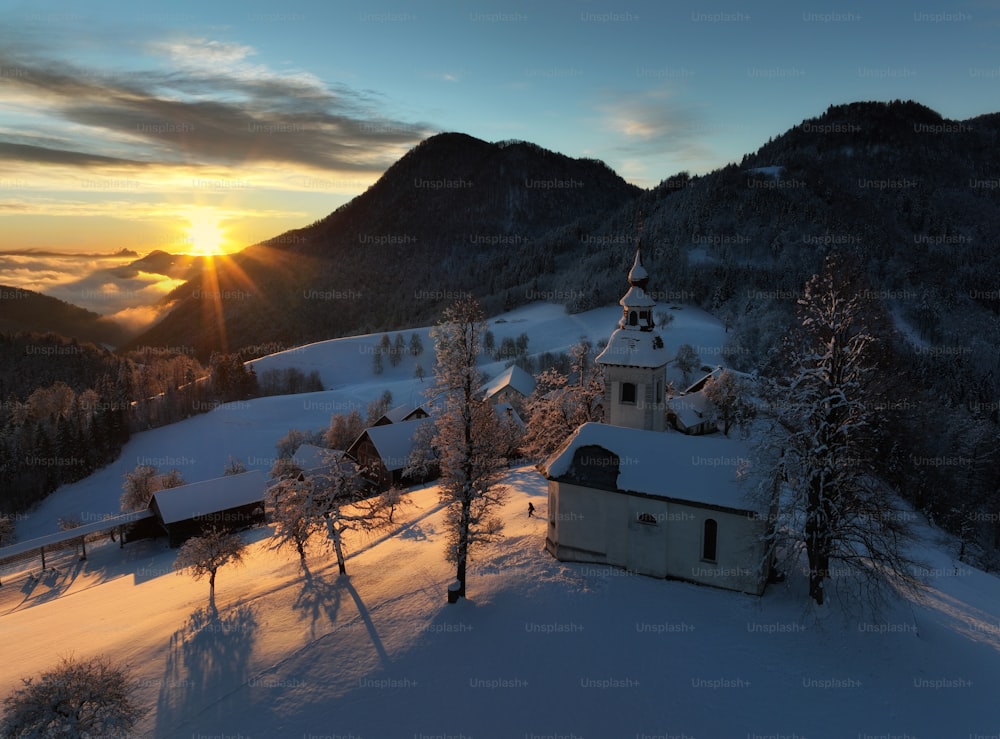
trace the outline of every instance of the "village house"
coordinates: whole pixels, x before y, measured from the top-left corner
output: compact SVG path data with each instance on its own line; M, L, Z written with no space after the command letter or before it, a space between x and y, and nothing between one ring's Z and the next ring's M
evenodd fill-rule
M558 560L607 564L650 576L679 579L760 595L766 585L771 562L767 543L769 511L748 497L751 473L746 442L717 435L706 436L684 435L666 426L665 371L670 355L653 322L654 302L647 292L648 277L638 250L628 277L630 287L620 302L624 312L604 351L596 358L605 373L605 406L608 423L588 423L578 428L540 468L548 481L548 523L545 547Z

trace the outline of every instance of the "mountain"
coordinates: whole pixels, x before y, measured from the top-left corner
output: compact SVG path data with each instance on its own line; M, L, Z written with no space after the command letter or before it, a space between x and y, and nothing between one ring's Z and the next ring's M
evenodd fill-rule
M173 292L178 307L134 343L194 346L202 356L216 348L288 345L351 333L395 329L433 321L443 305L466 290L481 298L489 314L538 299L556 300L576 311L615 302L640 229L658 300L698 303L743 329L741 353L729 359L751 368L779 341L803 284L830 251L851 252L921 341L958 343L969 328L979 342L1000 341L994 319L1000 310L994 275L1000 271L1000 194L995 173L1000 171L1000 113L954 122L913 101L840 104L789 129L737 163L702 176L674 175L647 192L627 184L600 162L566 157L523 142L488 143L455 132L431 137L406 154L369 190L320 221L248 249Z
M109 273L120 279L133 279L141 272L160 275L177 279L187 279L193 276L193 271L199 269L203 264L205 257L184 254L176 255L160 250L154 250L148 254L127 264L108 270Z
M394 164L368 191L307 228L294 230L203 268L200 275L167 296L177 304L171 313L129 345L193 346L203 358L214 349L290 345L346 334L433 322L442 307L459 294L469 290L482 299L490 311L531 300L527 291L537 270L552 271L556 254L534 248L540 237L573 222L599 224L602 215L624 206L641 192L597 160L570 158L525 142L488 143L463 134L445 133L426 139Z
M96 313L58 299L25 289L0 285L0 332L24 332L53 333L85 342L114 345L120 344L126 337L126 330L115 322Z

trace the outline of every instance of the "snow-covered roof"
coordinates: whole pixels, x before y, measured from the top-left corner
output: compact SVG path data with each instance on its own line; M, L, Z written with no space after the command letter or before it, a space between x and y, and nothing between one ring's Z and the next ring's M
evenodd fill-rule
M647 280L649 276L647 271L642 264L641 259L641 254L639 249L637 249L633 264L628 274L628 279L631 285L643 280Z
M415 410L413 407L407 404L401 404L385 412L379 420L384 419L391 423L397 423L402 421Z
M660 335L654 331L642 331L619 328L613 332L605 349L597 356L596 361L601 364L651 368L665 366L670 358Z
M354 457L354 451L361 440L367 436L375 447L386 469L391 472L405 467L408 463L418 429L428 423L434 423L432 418L423 418L367 428L347 453Z
M618 304L628 308L652 308L656 306L656 301L642 288L633 284L620 300Z
M304 471L320 469L330 466L333 461L343 453L309 444L302 444L298 448L291 459Z
M619 459L615 488L619 491L650 495L677 501L761 513L765 510L755 501L747 500L746 494L750 486L742 484L749 471L750 455L748 447L743 441L722 436L690 436L676 432L647 431L591 422L582 425L541 467L543 474L552 481L570 477L576 484L586 485L588 474L608 474L607 459L595 459L591 467L587 467L585 455L576 461L577 452L587 447L598 447L616 455Z
M513 365L486 383L481 389L484 399L489 399L505 388L510 387L526 397L532 394L536 386L536 379L517 365Z
M521 429L526 429L526 425L523 420L512 405L508 403L500 403L495 406L494 405L497 416L502 420L508 419Z
M153 496L162 521L167 524L213 513L254 503L264 502L267 479L264 470L253 470L236 475L231 475L158 491Z
M706 414L710 406L710 401L703 391L691 392L667 400L667 406L677 417L683 427L688 428L694 427L706 420Z

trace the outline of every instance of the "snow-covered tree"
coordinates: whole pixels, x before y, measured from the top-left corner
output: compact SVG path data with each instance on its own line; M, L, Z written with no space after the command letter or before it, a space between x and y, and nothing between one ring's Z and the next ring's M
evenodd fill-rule
M271 490L274 502L271 519L275 526L274 544L272 548L278 550L288 547L293 547L299 555L302 569L306 571L306 548L308 541L317 531L319 522L314 515L311 496L311 485L299 479L302 474L301 470L289 468L284 470L281 477Z
M160 490L178 487L187 484L177 469L172 469L166 473L158 473L157 468L150 465L138 465L130 472L124 474L123 490L120 500L121 510L126 512L142 510L146 509L154 493Z
M326 446L331 449L346 450L358 438L365 428L364 420L361 416L359 410L355 408L348 414L339 414L332 416L330 425L325 435Z
M421 363L417 363L415 367L414 374L415 377L422 382L426 375L426 371Z
M157 471L155 466L139 464L131 471L124 474L123 490L120 500L121 510L126 512L142 510L148 506L153 494L159 489L157 481Z
M199 536L188 539L180 548L173 568L178 571L188 570L196 581L208 574L210 589L210 602L214 607L214 591L217 571L226 564L242 564L245 545L241 537L233 533L213 527L204 532Z
M385 390L380 397L370 402L367 407L366 426L371 426L392 407L393 397L391 390Z
M107 657L102 656L87 660L63 659L57 667L44 673L38 679L22 678L23 685L4 699L4 715L0 725L0 737L128 737L133 727L146 711L136 696L138 685L127 666L114 665Z
M494 510L506 499L507 489L497 483L506 465L500 421L493 406L480 398L479 390L484 379L476 364L486 329L485 317L479 304L474 298L465 298L447 308L440 322L431 332L436 346L435 387L431 390L439 398L440 410L435 419L434 447L440 456L442 498L447 505L448 559L456 564L457 596L465 597L467 565L470 554L476 546L498 537L502 525Z
M700 360L696 351L691 345L686 343L679 346L678 347L674 361L675 366L682 372L685 383L689 383L691 378L691 374L699 365Z
M395 336L392 349L390 353L390 362L392 366L397 366L400 362L406 352L406 342L401 334L397 333Z
M877 415L868 407L876 402L883 373L878 371L877 340L869 326L878 311L855 281L851 268L829 257L822 272L809 280L799 303L799 329L790 338L787 376L776 383L773 404L779 427L770 442L774 450L772 496L784 534L792 539L792 551L805 551L809 572L809 595L818 605L825 602L826 581L848 585L873 605L878 605L887 586L916 587L913 562L907 558L908 514L896 507L890 488L874 474L875 462L884 444L884 430L879 428Z
M528 416L527 431L522 443L523 452L531 458L539 460L549 456L571 434L583 423L602 420L602 401L604 393L603 373L593 360L590 343L582 339L570 352L570 376L552 367L538 375L535 390L525 403Z
M410 336L409 345L409 351L412 356L416 357L423 353L424 347L419 334L413 331Z
M0 546L5 546L13 542L15 537L15 527L13 518L5 514L0 514Z
M306 496L305 510L310 519L325 528L337 558L339 573L346 573L346 560L343 543L343 536L347 531L358 530L369 532L383 528L390 523L381 496L368 496L357 470L344 464L340 459L331 454L328 463L323 470L306 476L302 484L302 495Z
M287 434L276 442L276 450L278 458L292 458L300 446L304 444L321 444L324 436L323 431L309 431L298 429L290 429Z
M723 370L717 378L709 378L704 387L704 393L715 409L718 420L722 420L723 432L727 437L734 424L738 425L745 430L756 414L756 409L749 397L749 390L744 381L728 370Z
M373 354L372 372L376 375L381 375L384 370L382 355L380 348L376 346L376 350Z

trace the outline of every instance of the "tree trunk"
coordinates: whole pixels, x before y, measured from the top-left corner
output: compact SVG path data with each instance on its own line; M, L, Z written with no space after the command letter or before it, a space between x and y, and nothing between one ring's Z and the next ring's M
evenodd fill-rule
M471 502L467 494L461 501L460 528L456 554L457 566L456 579L461 585L459 592L459 597L465 597L466 589L466 577L469 540L469 531L471 515Z
M342 544L342 531L339 526L334 525L332 528L334 546L337 558L339 573L342 574L346 574L345 559Z

